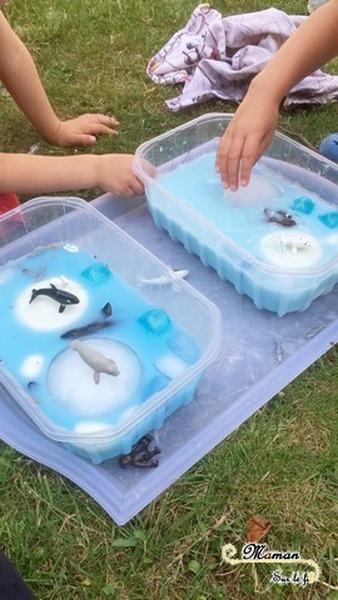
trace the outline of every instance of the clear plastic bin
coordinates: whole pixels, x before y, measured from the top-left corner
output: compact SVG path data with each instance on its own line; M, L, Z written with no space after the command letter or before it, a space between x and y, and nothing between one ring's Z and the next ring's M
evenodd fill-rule
M115 456L128 453L139 438L162 425L167 416L181 406L191 401L204 371L220 352L220 316L216 306L184 281L174 277L172 270L86 202L76 198L37 198L0 218L0 228L9 230L15 214L22 217L23 226L17 239L0 245L0 285L2 289L0 300L1 353L0 380L16 402L46 436L61 443L72 452L98 463Z
M214 166L218 142L233 115L213 113L198 118L144 143L137 149L134 165L135 172L144 181L148 206L156 225L169 232L172 239L182 242L187 250L198 255L204 265L213 267L221 278L231 282L239 293L250 296L258 309L267 309L281 316L286 313L305 310L315 298L330 291L338 280L338 193L338 166L298 143L279 133L275 134L274 140L254 169L249 185L235 193L224 189ZM150 164L156 167L156 175L146 165Z

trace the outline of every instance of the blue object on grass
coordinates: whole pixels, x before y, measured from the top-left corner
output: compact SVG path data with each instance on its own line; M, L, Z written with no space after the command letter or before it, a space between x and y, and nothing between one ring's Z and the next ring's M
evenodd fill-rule
M324 138L320 144L319 150L322 155L331 160L338 163L338 131Z

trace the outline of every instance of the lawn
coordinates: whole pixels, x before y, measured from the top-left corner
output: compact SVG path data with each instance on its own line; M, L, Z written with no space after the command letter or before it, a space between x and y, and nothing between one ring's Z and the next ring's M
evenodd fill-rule
M125 526L118 527L87 494L67 480L0 443L0 542L39 600L241 600L245 598L308 600L338 599L338 462L338 398L337 351L335 347L313 365ZM196 4L190 0L94 0L11 0L5 8L6 15L34 56L47 92L58 114L65 118L84 112L106 112L115 115L121 123L118 137L98 139L95 152L133 152L140 143L200 115L215 111L234 112L236 105L215 100L177 113L169 113L163 101L178 94L179 88L155 86L145 73L147 62L177 30L184 26ZM265 540L272 549L298 552L306 558L316 560L322 569L320 582L306 586L270 584L271 565L226 565L221 559L222 544L232 543L239 549L245 542L248 523L255 514L263 515L272 524ZM279 129L296 140L316 148L322 138L338 129L338 104L325 105L281 112ZM0 90L0 145L6 151L28 152L35 144L43 154L82 153L83 149L59 150L41 140L4 91ZM232 3L219 0L213 6L224 15L261 10L270 6L267 0L242 0ZM306 14L306 1L288 0L273 5L291 14ZM100 190L83 193L73 190L89 200L97 196ZM326 68L333 73L338 71L338 58Z

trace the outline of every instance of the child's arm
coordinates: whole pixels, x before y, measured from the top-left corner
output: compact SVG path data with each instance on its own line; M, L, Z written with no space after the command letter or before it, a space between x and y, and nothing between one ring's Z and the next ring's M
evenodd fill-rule
M0 10L0 80L29 120L42 136L51 142L62 146L94 144L97 135L102 134L112 135L116 133L114 127L119 124L114 117L98 114L89 114L67 121L61 121L56 115L44 90L32 57L25 46L12 29Z
M116 154L102 155L88 154L60 157L20 154L14 154L0 153L0 189L2 193L13 192L19 193L35 194L85 189L100 188L105 191L125 196L141 195L145 192L142 184L132 172L133 155L123 154Z
M248 184L252 168L272 140L277 124L280 103L294 85L316 69L324 65L332 58L338 54L338 0L331 0L326 4L316 10L285 43L264 69L253 80L243 101L237 110L219 144L216 160L216 170L220 172L221 178L224 186L236 190L239 184L244 186Z

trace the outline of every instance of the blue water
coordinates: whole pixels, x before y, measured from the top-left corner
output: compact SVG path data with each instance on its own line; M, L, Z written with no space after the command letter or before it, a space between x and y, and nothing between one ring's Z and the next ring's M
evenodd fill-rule
M165 190L170 192L192 212L192 218L196 216L201 217L215 228L215 232L224 234L236 244L256 258L269 264L269 256L263 251L261 242L269 233L304 235L312 237L320 247L320 255L311 266L321 266L337 255L338 229L338 210L316 194L312 194L295 183L261 165L254 167L252 180L248 187L240 189L238 193L232 193L222 187L219 176L215 171L215 152L210 152L194 158L158 175L158 182ZM264 208L272 211L283 210L291 214L296 223L294 227L284 227L276 223L268 221L264 213ZM292 268L296 251L291 252L290 268ZM153 191L154 199L157 192Z
M141 294L89 253L67 245L47 247L41 252L32 253L10 262L0 269L0 356L2 366L12 375L23 390L31 395L40 413L44 415L57 427L73 430L95 429L95 422L101 428L116 424L151 395L164 389L176 372L180 372L201 358L192 338L177 325L164 310L151 304ZM70 346L72 340L61 336L73 329L94 322L102 322L109 325L77 339L103 353L100 348L111 349L121 374L116 377L101 373L99 384L95 383L92 370ZM31 300L33 289L49 288L51 282L61 289L79 296L79 304L64 307L64 312L59 312L60 303L41 295ZM164 368L160 367L164 358Z

